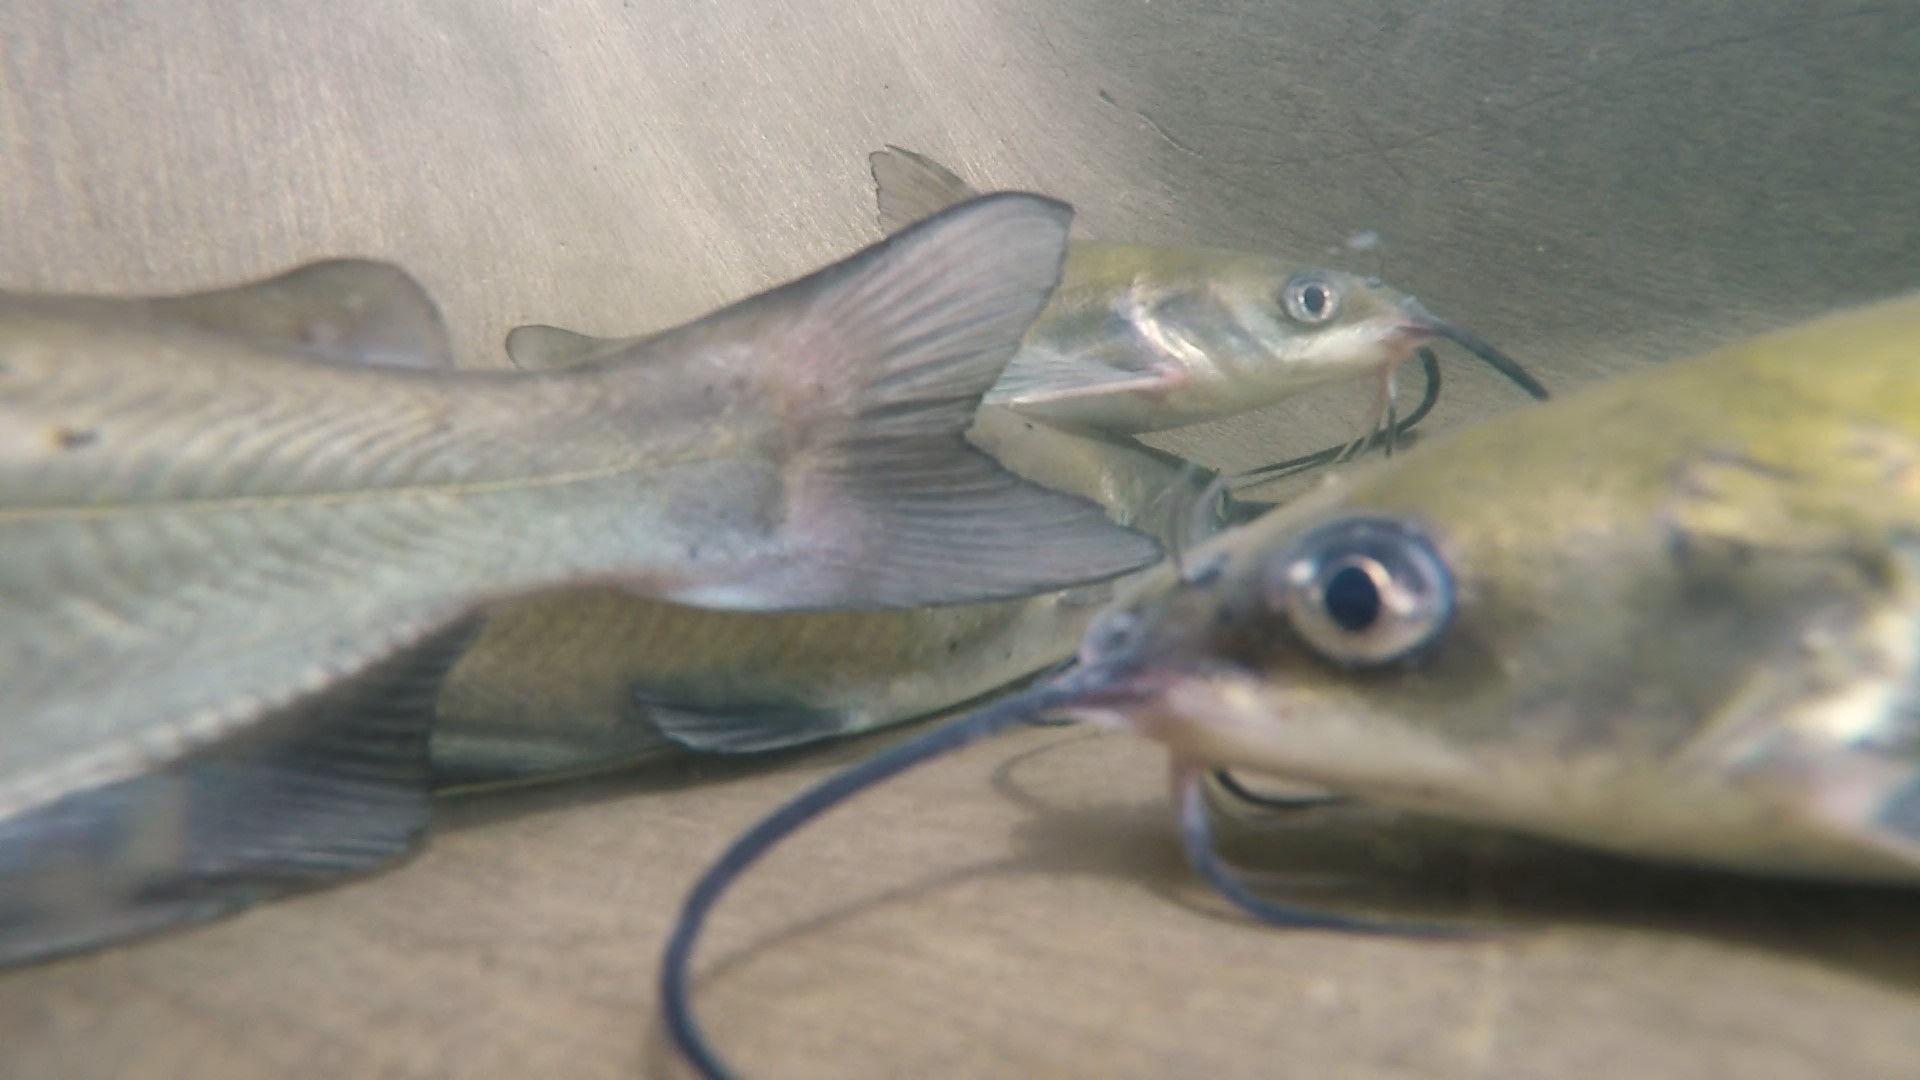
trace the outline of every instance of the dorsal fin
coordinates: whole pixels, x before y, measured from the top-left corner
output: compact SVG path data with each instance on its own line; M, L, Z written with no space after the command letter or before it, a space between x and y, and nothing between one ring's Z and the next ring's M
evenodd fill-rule
M528 371L548 371L568 368L620 351L641 338L603 338L579 333L553 326L536 324L516 327L507 335L505 346L510 362L517 368Z
M403 269L390 263L361 259L333 259L311 263L266 279L227 288L145 300L142 305L156 317L267 342L289 344L330 359L366 365L420 369L443 369L452 367L452 347L439 309L424 287Z
M889 144L885 149L869 154L870 169L875 182L880 226L884 232L890 233L978 195L977 190L945 167L922 155Z

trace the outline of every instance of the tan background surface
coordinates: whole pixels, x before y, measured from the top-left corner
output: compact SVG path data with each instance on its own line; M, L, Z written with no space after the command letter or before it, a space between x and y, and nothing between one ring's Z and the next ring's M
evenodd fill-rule
M501 334L527 320L616 334L671 323L839 256L875 235L864 154L886 141L928 152L987 185L1027 185L1074 200L1090 236L1267 248L1372 271L1376 257L1337 253L1343 237L1378 229L1388 278L1537 366L1556 389L1919 282L1920 20L1905 3L1416 3L1411 0L951 0L947 3L425 0L326 2L22 0L0 23L0 287L171 291L229 282L328 254L382 255L406 264L439 296L463 349L498 359ZM1235 839L1238 857L1307 876L1304 894L1497 914L1534 930L1497 942L1445 946L1266 932L1223 916L1178 861L1153 747L1060 731L1025 733L912 777L847 809L765 866L719 915L701 996L717 1038L751 1076L1894 1077L1920 1070L1920 908L1911 896L1785 887L1639 871L1362 814L1306 817ZM11 1077L603 1077L670 1074L652 1018L652 963L681 892L724 840L837 758L823 754L668 783L646 775L449 807L430 851L398 873L138 947L0 977L0 1074ZM1321 399L1173 441L1214 464L1252 465L1343 434L1355 408ZM1436 426L1517 402L1517 394L1463 362Z

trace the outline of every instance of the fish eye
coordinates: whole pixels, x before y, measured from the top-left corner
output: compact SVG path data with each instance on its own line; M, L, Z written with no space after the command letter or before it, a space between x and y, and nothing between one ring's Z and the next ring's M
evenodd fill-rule
M1330 661L1345 666L1373 666L1399 660L1431 642L1450 620L1453 608L1453 576L1433 545L1413 524L1384 516L1337 520L1303 534L1274 561L1267 571L1265 587L1268 609L1283 616L1307 645Z
M1283 307L1289 318L1307 325L1323 324L1333 318L1339 308L1339 296L1332 284L1318 275L1304 274L1290 279L1282 288L1281 299Z

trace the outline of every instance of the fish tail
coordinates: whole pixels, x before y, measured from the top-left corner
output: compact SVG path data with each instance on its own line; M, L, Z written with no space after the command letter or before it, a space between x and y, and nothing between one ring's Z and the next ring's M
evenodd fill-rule
M1054 491L1017 477L964 439L985 393L994 384L1058 281L1072 209L1039 196L1004 193L977 198L927 219L836 268L809 306L834 326L833 347L812 354L833 365L844 392L816 400L827 414L795 417L810 444L797 461L790 522L810 545L816 568L867 604L895 606L1013 597L1118 576L1159 558L1160 546L1149 537L1114 524L1096 502ZM796 381L814 378L814 364L785 368Z
M759 388L781 446L773 557L757 561L750 574L679 591L672 598L699 606L802 609L829 607L898 608L1015 598L1119 576L1159 558L1157 541L1113 522L1096 502L1043 487L1013 474L965 439L985 392L994 384L1058 282L1072 209L1064 203L1034 195L998 192L946 210L833 265L741 304L714 325L738 319L754 349Z

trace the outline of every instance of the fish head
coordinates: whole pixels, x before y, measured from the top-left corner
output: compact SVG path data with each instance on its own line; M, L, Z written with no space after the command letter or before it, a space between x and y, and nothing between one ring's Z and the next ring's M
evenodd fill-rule
M1241 356L1234 375L1246 385L1286 390L1389 371L1436 334L1432 318L1412 297L1378 280L1332 269L1294 269L1266 260L1246 260L1232 273L1221 273L1215 292L1254 347Z
M1251 347L1219 351L1216 363L1252 397L1282 396L1311 386L1369 376L1384 379L1420 347L1438 338L1450 340L1489 365L1537 401L1550 397L1544 385L1515 360L1461 325L1435 315L1414 297L1376 278L1322 268L1292 269L1277 260L1244 259L1221 271L1214 292Z
M1688 426L1660 377L1499 417L1344 477L1202 545L1128 589L1092 626L1079 656L1082 669L1107 673L1080 713L1162 741L1180 762L1241 768L1410 809L1647 856L1816 875L1920 877L1920 733L1913 706L1920 617L1907 567L1920 553L1838 506L1835 479L1849 470L1819 468L1813 459L1848 440L1802 437L1793 451L1802 480L1742 451L1704 415Z

